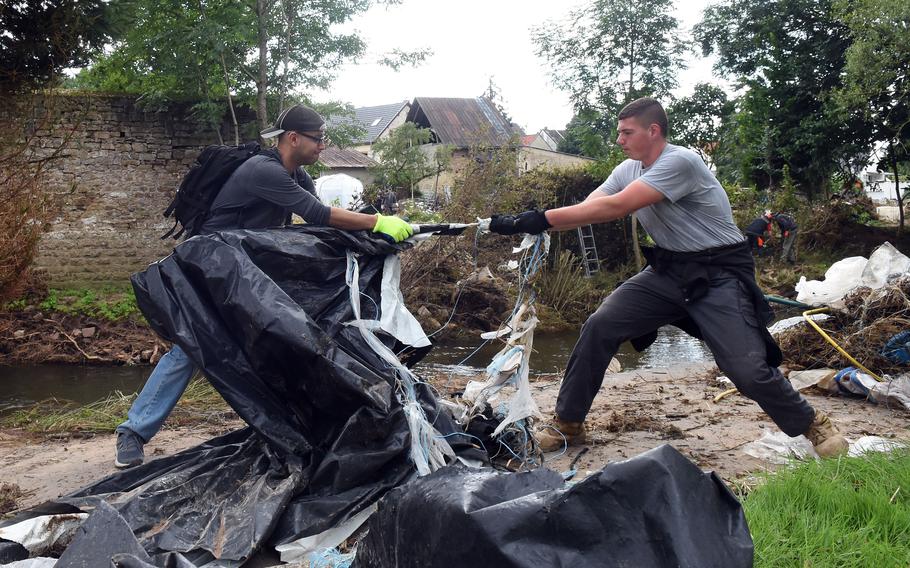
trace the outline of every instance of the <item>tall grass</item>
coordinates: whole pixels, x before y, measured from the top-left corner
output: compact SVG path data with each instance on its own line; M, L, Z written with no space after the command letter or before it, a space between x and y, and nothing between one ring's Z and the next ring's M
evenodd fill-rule
M864 567L910 567L910 451L892 454L870 454L861 458L845 458L808 463L767 475L763 483L744 498L744 509L755 544L755 567Z
M590 294L591 282L585 278L584 270L575 255L568 251L563 250L559 252L552 268L542 272L534 282L534 286L538 294L538 301L552 308L557 312L564 314L570 310L586 310L586 299Z
M135 396L116 392L105 399L85 405L54 399L45 400L25 409L18 410L0 419L0 427L20 428L41 433L97 432L111 432L124 421ZM237 417L214 388L205 379L197 379L190 383L165 425L222 424Z

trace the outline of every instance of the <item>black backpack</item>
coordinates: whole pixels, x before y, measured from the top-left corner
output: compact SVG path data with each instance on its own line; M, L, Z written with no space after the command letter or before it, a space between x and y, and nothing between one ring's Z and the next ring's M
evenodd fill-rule
M260 152L259 143L251 142L237 146L210 145L204 148L181 182L176 195L164 213L164 218L175 217L175 224L161 239L172 237L177 240L185 233L187 238L196 235L210 212L210 208L217 195L228 179L242 163ZM182 227L177 231L178 224Z

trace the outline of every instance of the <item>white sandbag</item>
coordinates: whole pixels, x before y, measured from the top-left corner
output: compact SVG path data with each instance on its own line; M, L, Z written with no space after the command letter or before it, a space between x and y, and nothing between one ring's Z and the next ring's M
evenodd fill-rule
M910 271L910 258L903 254L887 241L871 254L863 271L861 279L862 285L875 289L882 287Z
M847 292L860 285L863 272L868 261L865 257L858 256L846 258L835 263L827 270L822 281L807 281L803 275L795 287L798 293L796 301L815 306L833 306L836 302L840 301Z
M797 301L816 306L828 306L838 309L843 308L843 297L857 286L865 286L875 289L879 288L910 272L910 259L889 243L886 242L874 250L869 259L862 257L849 257L835 263L827 270L823 281L807 281L803 276L794 288L798 291Z

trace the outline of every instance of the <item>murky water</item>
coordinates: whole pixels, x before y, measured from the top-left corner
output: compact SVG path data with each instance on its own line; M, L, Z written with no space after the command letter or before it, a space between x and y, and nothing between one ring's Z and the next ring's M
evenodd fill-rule
M628 343L623 344L616 356L625 370L666 367L674 364L712 360L712 356L705 344L674 327L664 327L659 331L657 340L644 352L636 352ZM502 344L489 344L477 351L482 340L478 339L474 341L468 340L437 346L417 367L418 371L427 368L460 374L472 374L485 367L500 349ZM531 357L530 373L534 374L561 373L564 369L578 336L577 331L548 334L537 334L534 338L534 352Z
M131 393L141 388L151 369L147 367L109 367L62 365L40 365L27 367L14 367L0 366L0 412L8 411L38 401L50 398L73 401L84 404L103 399L115 391Z
M101 400L116 391L131 393L141 388L150 372L151 367L113 367L43 365L28 367L0 367L0 413L50 398L86 403ZM710 360L711 355L703 343L672 327L660 329L657 341L645 352L637 353L626 343L617 355L624 369L657 368L680 363ZM437 346L417 367L417 372L430 371L460 374L474 374L485 367L500 347L494 343L477 350L482 341L478 338ZM562 373L577 338L577 333L537 334L534 341L535 352L531 358L531 373Z

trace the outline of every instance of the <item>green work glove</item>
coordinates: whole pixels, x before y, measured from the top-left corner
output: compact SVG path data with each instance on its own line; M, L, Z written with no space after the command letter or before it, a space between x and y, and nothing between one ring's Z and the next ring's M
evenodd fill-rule
M409 237L413 234L413 229L409 223L396 216L385 216L377 213L377 219L372 232L380 233L386 239L397 243Z

